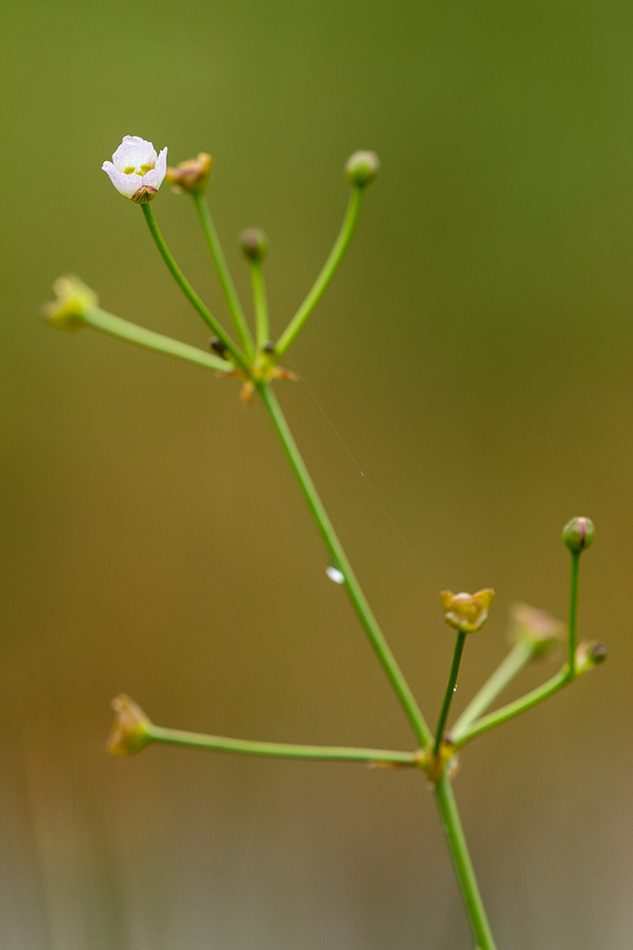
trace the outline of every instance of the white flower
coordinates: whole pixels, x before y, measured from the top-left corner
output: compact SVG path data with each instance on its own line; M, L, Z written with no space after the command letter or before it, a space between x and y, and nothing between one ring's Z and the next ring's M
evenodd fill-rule
M137 136L124 136L122 143L113 154L111 162L107 161L103 163L102 168L108 175L116 189L126 197L138 203L146 203L154 198L166 174L167 148L163 149L158 156L151 143Z

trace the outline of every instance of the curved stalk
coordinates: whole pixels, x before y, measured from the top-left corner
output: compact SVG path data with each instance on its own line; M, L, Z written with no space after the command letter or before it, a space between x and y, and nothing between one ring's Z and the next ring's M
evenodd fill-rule
M363 186L353 185L348 205L341 229L334 245L312 288L275 346L275 351L278 357L282 356L294 340L321 298L338 267L351 240L361 208L363 196L365 190Z
M533 690L524 696L477 720L473 723L460 730L454 729L451 735L452 744L457 748L461 748L465 744L474 738L534 707L570 683L568 668L564 667L561 671L541 686Z
M163 238L157 223L150 202L140 205L152 236L164 262L178 285L194 308L225 346L237 364L243 369L248 370L248 362L226 332L193 289L180 269Z

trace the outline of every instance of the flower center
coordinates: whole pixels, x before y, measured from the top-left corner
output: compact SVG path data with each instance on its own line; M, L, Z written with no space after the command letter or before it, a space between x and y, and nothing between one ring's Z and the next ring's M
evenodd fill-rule
M129 165L124 169L124 174L129 175L135 173L141 175L143 175L156 166L153 164L145 163L140 166L138 170L135 166Z

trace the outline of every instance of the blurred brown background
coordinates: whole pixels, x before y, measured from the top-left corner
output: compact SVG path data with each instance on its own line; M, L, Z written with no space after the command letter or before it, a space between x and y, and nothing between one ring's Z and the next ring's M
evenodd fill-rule
M633 944L631 778L631 537L633 525L633 8L627 3L326 2L98 4L30 0L5 10L0 64L7 108L4 121L2 371L3 627L0 672L0 945L7 950L357 950L458 950L471 942L432 802L421 776L352 766L248 760L160 747L120 762L104 755L111 696L127 690L160 724L253 738L410 748L410 731L340 589L326 579L324 551L260 407L243 410L234 383L87 332L71 336L46 328L36 314L57 274L76 271L121 316L204 347L209 336L163 268L137 208L117 195L100 168L126 134L140 134L179 161L205 149L216 158L210 199L238 284L248 290L236 236L245 226L264 226L273 246L267 268L273 327L280 332L317 273L339 226L347 195L342 164L355 148L375 148L384 163L346 262L291 354L303 382L278 386L279 396L369 598L430 720L436 715L453 645L437 603L437 591L494 585L499 596L486 630L469 642L456 701L462 706L503 655L506 608L517 597L565 617L569 561L559 539L562 523L577 513L595 519L598 539L582 564L581 635L609 642L608 666L465 752L456 790L500 950L624 950ZM188 202L163 188L153 208L187 276L219 314L226 313ZM527 689L557 668L549 661L516 684Z

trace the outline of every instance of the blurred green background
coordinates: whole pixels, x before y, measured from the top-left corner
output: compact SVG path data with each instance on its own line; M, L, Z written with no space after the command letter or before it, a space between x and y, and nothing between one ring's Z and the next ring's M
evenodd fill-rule
M278 385L278 394L371 602L429 718L436 715L453 645L440 615L436 592L495 586L498 597L486 631L469 641L456 700L459 708L503 657L507 605L518 598L565 617L569 561L559 539L563 522L578 513L595 519L598 539L582 565L581 635L609 642L608 666L465 752L456 791L500 950L628 950L632 944L631 592L633 353L633 7L625 2L327 2L95 4L26 2L4 10L1 65L4 93L2 396L3 630L0 672L0 944L7 950L326 950L458 950L471 942L432 802L421 775L349 766L250 760L157 747L130 761L104 755L111 696L126 690L161 724L252 738L410 748L410 731L341 591L326 579L323 548L260 407L242 408L235 383L87 332L70 336L44 327L37 313L58 273L77 272L113 313L204 347L209 336L164 270L137 208L116 194L100 167L127 133L147 137L175 163L206 149L215 156L210 201L239 287L249 289L236 241L242 227L263 226L273 246L267 266L273 326L279 333L315 277L338 229L348 193L341 166L353 149L374 148L383 161L348 258L291 354L301 383ZM164 188L153 206L165 235L188 276L219 315L226 312L188 201ZM523 675L516 689L538 683L557 668L554 659Z

